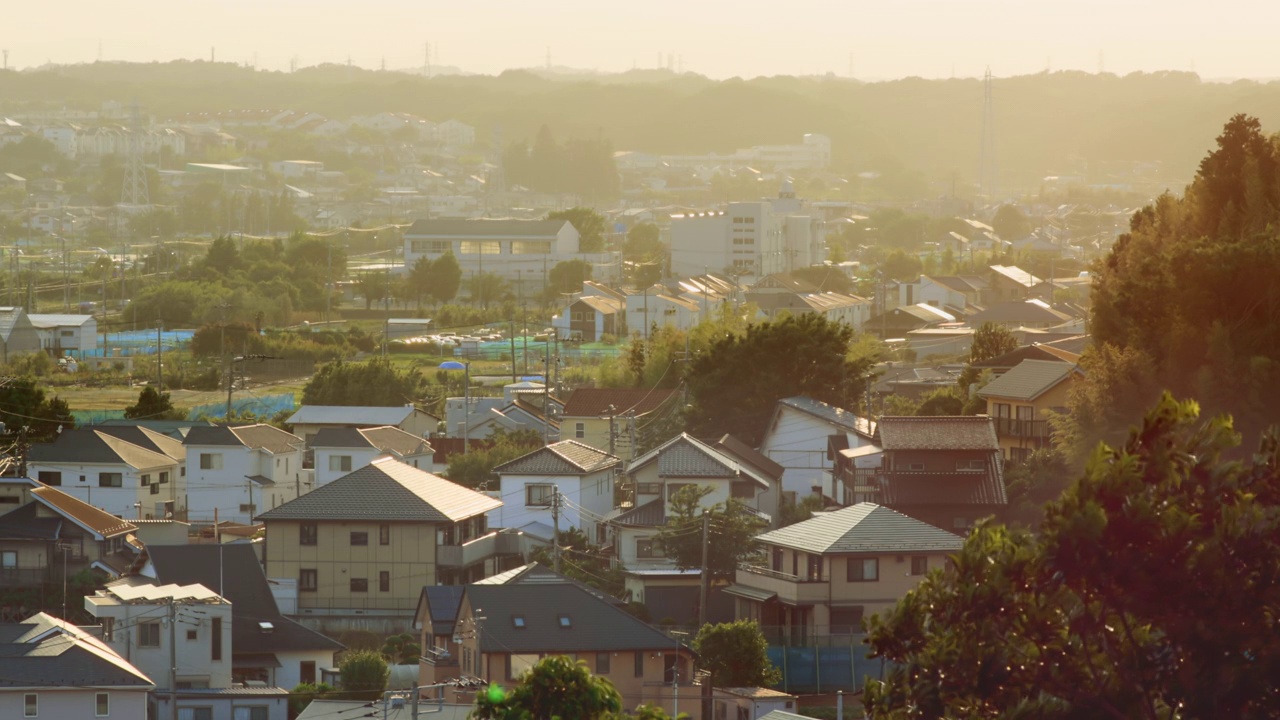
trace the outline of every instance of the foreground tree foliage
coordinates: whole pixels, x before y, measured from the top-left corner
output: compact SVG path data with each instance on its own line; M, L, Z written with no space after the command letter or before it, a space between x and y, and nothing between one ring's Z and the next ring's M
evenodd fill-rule
M186 418L187 411L173 407L169 393L158 391L155 387L148 386L141 391L135 404L125 408L124 417L128 419L171 420L181 420Z
M830 321L818 314L805 314L747 327L744 333L722 335L695 358L686 376L691 402L687 415L688 431L702 438L730 433L754 447L761 441L767 423L779 399L802 395L851 410L858 408L873 361L870 356L853 356L851 352L855 332L847 325Z
M979 525L955 558L952 573L935 572L888 613L868 620L873 653L895 663L884 682L869 681L864 702L872 718L889 718L1268 718L1280 716L1280 694L1275 683L1280 664L1275 609L1280 601L1280 438L1268 433L1249 462L1223 459L1241 443L1229 417L1202 422L1195 402L1177 402L1167 393L1120 447L1098 446L1085 471L1060 499L1048 505L1038 536L989 523Z
M340 666L340 685L346 699L379 700L387 686L390 675L390 668L382 655L375 651L361 650L346 654Z
M398 371L388 361L376 359L363 363L334 362L322 366L303 389L303 404L349 406L394 406L412 403L422 398L426 382L420 373L414 370Z
M740 620L730 623L708 624L701 627L694 641L694 649L699 655L699 667L710 672L712 685L716 687L770 687L782 681L781 672L771 664L767 656L768 644L757 622L750 620Z
M622 711L622 697L607 679L594 676L582 662L577 662L565 656L552 656L543 659L521 676L517 685L509 692L504 692L498 685L491 685L488 690L479 694L471 717L480 720L549 720L556 718L589 720L614 716Z
M712 578L732 579L739 563L759 556L759 547L751 540L768 527L768 523L755 514L740 501L730 498L724 503L717 503L706 510L710 541L707 553L707 572ZM702 568L703 545L702 536L702 499L712 491L710 487L689 483L675 492L671 499L671 512L657 537L667 556L675 561L677 567L683 571Z

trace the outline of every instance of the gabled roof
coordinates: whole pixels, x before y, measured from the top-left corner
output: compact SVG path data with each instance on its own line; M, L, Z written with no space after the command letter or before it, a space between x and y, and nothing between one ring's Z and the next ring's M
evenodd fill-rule
M1083 374L1078 365L1069 362L1038 360L1025 360L977 391L980 397L1003 398L1027 401L1033 401L1071 376Z
M486 619L479 640L481 653L555 653L650 650L671 650L675 645L671 637L577 585L566 583L486 585L468 585L461 605L465 608L481 608ZM523 618L523 627L516 627L513 618ZM560 621L561 616L568 618L569 626L563 627Z
M405 237L439 236L458 237L503 237L524 238L535 237L543 239L555 238L568 221L564 220L476 219L418 219L404 232Z
M198 584L217 592L232 603L232 652L236 656L287 651L335 651L343 648L340 643L284 617L279 611L262 567L252 546L247 544L220 544L216 545L198 545L148 546L148 556L157 580L164 584L187 585ZM270 622L274 626L271 633L262 633L259 622Z
M502 505L501 501L390 458L378 458L369 464L258 516L259 520L358 520L442 523L454 522L487 512Z
M976 327L986 322L1009 323L1063 323L1071 320L1072 316L1048 306L1044 301L1033 299L1008 301L989 305L983 310L971 316L968 321Z
M435 416L410 406L335 406L303 405L284 422L289 425L328 425L365 427L398 426L416 412L435 418Z
M994 506L1007 504L1007 492L999 462L993 464L983 472L949 472L931 473L895 472L879 479L881 498L884 504L891 507L954 505Z
M147 690L154 689L156 683L90 633L46 613L38 613L19 623L0 623L0 688L113 688Z
M616 466L621 462L617 457L574 440L564 440L541 448L494 468L494 472L501 474L546 475L581 475L595 472Z
M324 427L317 432L311 443L311 448L349 448L374 449L384 452L393 452L401 456L420 454L428 454L433 452L431 445L425 440L394 426L383 426L372 428L337 427Z
M0 516L0 539L38 540L55 541L60 537L60 532L65 520L60 517L39 516L39 503L29 502Z
M857 434L870 439L875 435L875 423L868 418L860 417L852 412L809 397L801 396L794 396L778 400L779 410L784 407L804 413L829 424L841 430Z
M666 524L665 507L665 502L660 496L659 498L633 508L623 510L608 518L609 523L615 525L622 525L634 527L656 527Z
M957 276L921 276L921 280L928 279L939 285L963 294L980 292L981 287L977 286L968 278Z
M1025 360L1035 360L1058 361L1073 363L1079 360L1079 354L1041 343L1022 346L1008 353L978 362L972 363L972 367L982 369L1011 369Z
M537 562L532 562L481 580L472 584L485 585L518 585L573 584L612 604L623 605L627 603L609 595L600 589L589 586L581 582L557 573L552 569Z
M879 425L880 444L885 451L908 450L983 450L998 451L999 447L992 418L984 416L934 416L928 417L906 416L887 416L881 418Z
M171 436L146 427L135 425L99 425L93 427L94 430L133 444L146 450L166 455L178 461L183 461L186 457L186 451L181 441Z
M281 429L268 425L258 424L235 427L216 426L212 427L192 427L184 439L185 446L239 446L255 449L261 449L276 454L288 452L300 448L303 443L302 439Z
M658 462L658 476L665 478L706 478L751 479L766 489L772 487L772 479L766 473L684 433L681 433L631 462L626 469L630 475L653 462Z
M990 268L996 274L1025 287L1029 288L1040 282L1040 279L1028 272L1016 266L991 265Z
M430 617L432 625L429 635L448 635L452 634L463 592L463 586L457 585L436 585L423 587L418 609L418 614L415 618L415 625L425 622L426 618L421 616L423 610Z
M614 298L595 295L581 296L576 302L582 303L603 314L614 314L624 312L626 308L625 301Z
M759 542L795 549L814 554L837 553L868 553L957 551L963 545L963 538L874 503L863 502L834 511L818 513L808 520L762 534L756 537Z
M34 488L30 491L34 500L79 526L98 540L102 540L137 531L137 527L131 523L99 509L53 487L45 486Z
M38 443L32 445L29 456L30 462L55 464L59 463L82 464L124 464L137 469L147 469L174 465L176 461L172 457L149 450L101 431L90 428L77 428L61 432L52 443Z
M620 416L628 412L633 412L637 416L642 416L651 412L676 395L677 391L672 389L614 388L580 388L573 391L566 402L562 414L563 418L586 417L596 418L613 414Z
M769 478L779 480L785 472L785 468L768 457L739 440L730 434L725 434L712 446L717 450L728 455L742 463L750 466Z

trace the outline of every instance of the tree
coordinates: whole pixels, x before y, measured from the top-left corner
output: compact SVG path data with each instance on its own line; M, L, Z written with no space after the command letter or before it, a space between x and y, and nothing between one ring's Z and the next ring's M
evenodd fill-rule
M907 254L901 250L894 250L885 259L881 266L881 270L887 278L904 282L916 280L924 268L921 261L917 256Z
M362 274L357 282L360 294L363 296L367 310L371 308L372 304L379 302L389 297L391 288L387 277L384 273L375 271Z
M1241 438L1227 416L1201 422L1198 405L1165 396L1119 447L1100 446L1061 498L1048 504L1037 536L984 521L967 539L946 573L935 571L885 615L868 620L872 653L892 663L884 681L868 681L863 703L873 718L961 717L1084 718L1263 718L1280 716L1280 695L1266 690L1280 668L1280 639L1267 630L1280 594L1280 433L1266 432L1252 460L1226 460L1237 453Z
M487 310L490 302L501 301L507 298L509 294L508 282L496 273L485 272L476 274L467 280L467 284L471 302L480 304L483 309Z
M185 419L187 413L172 406L169 392L161 392L153 387L149 386L142 389L135 404L124 408L124 418L131 419L175 420Z
M299 683L289 694L289 718L295 718L305 710L313 700L322 698L333 693L335 689L326 683Z
M416 664L421 653L416 637L409 633L401 633L401 634L388 637L385 641L380 651L389 663L396 664Z
M1019 347L1016 339L1008 329L1001 325L990 322L985 322L975 331L971 345L969 363L974 364L1012 352Z
M660 229L656 224L649 222L635 224L627 233L623 249L624 257L628 260L635 262L641 262L661 258L666 254L667 250L660 239Z
M486 691L478 694L471 717L480 720L549 720L556 718L591 720L622 712L622 697L607 679L593 676L584 662L576 661L564 656L550 656L541 660L521 676L509 694L496 685L490 685Z
M1042 516L1044 508L1049 502L1058 498L1071 482L1072 470L1063 451L1057 448L1047 448L1032 452L1023 462L1008 466L1005 472L1008 503L1001 516L1003 521L1010 526L1035 527Z
M964 414L964 401L953 386L949 386L932 391L924 396L913 414L919 416L951 416Z
M1115 445L1123 440L1130 426L1140 421L1145 408L1149 407L1160 394L1154 362L1137 348L1122 348L1106 343L1090 345L1080 359L1083 376L1073 383L1068 394L1068 412L1062 415L1051 415L1050 420L1059 445L1072 463L1078 466L1084 463L1100 441Z
M434 302L439 303L449 302L455 298L461 285L462 273L460 265L456 257L450 252L446 252L431 263L428 278L428 293Z
M715 687L770 687L781 681L781 672L770 663L767 654L768 644L758 623L752 620L743 619L734 622L704 625L700 628L694 641L694 650L699 654L699 666L710 673L710 682Z
M498 427L489 438L491 444L487 447L472 448L466 453L451 453L445 475L451 481L473 489L496 489L499 479L493 468L529 453L543 445L543 437L533 430L527 429L510 432Z
M565 220L571 223L580 235L579 246L579 252L586 253L597 253L604 250L604 235L606 228L605 218L599 213L589 208L581 207L576 207L565 210L552 212L547 215L547 220Z
M1005 204L1000 206L993 218L991 225L996 234L1002 239L1010 242L1025 239L1033 230L1031 222L1015 204Z
M302 404L353 406L400 406L417 401L425 392L425 379L415 370L397 371L388 361L376 359L363 363L334 362L322 366L303 388Z
M779 399L801 395L849 409L857 408L872 366L872 359L866 356L850 357L854 334L850 326L830 321L818 314L805 314L747 327L745 333L722 336L694 359L686 376L691 403L686 415L689 431L697 436L710 437L730 433L752 446L757 446Z
M581 259L572 259L557 263L549 272L548 284L545 291L548 300L553 302L559 299L562 294L578 293L583 291L583 282L591 279L593 268L591 264Z
M740 502L731 498L724 503L718 503L705 509L710 525L710 542L707 554L707 572L713 579L732 578L741 562L759 555L759 550L752 539L768 525ZM671 500L671 511L666 523L659 531L658 540L668 557L674 560L681 571L702 568L703 546L701 529L703 509L702 501L711 491L711 487L694 484L689 484L676 491Z
M339 666L340 684L345 697L349 699L375 700L380 699L387 686L390 675L390 668L380 652L361 650L346 654Z

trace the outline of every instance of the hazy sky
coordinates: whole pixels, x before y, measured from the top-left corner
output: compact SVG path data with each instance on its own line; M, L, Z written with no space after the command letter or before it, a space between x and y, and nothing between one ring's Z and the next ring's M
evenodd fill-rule
M829 0L722 1L690 0L452 0L49 0L9 3L0 26L0 47L9 50L9 67L85 62L97 59L138 61L209 58L212 46L219 61L254 62L266 69L287 69L295 56L300 66L348 60L365 68L420 68L427 40L436 48L437 63L485 73L545 64L548 48L554 65L610 71L657 66L660 54L678 58L684 69L717 78L781 74L849 74L851 55L854 75L861 78L976 76L989 64L997 77L1063 69L1125 73L1136 70L1193 69L1206 78L1280 76L1273 33L1280 22L1280 3L1273 0L1054 0Z

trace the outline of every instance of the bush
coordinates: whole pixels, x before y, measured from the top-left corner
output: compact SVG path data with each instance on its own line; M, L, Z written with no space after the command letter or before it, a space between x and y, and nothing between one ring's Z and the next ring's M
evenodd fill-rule
M325 683L314 684L310 683L301 683L293 688L289 700L289 718L295 718L303 712L313 700L323 697L333 692L333 688Z
M346 699L378 700L386 689L390 674L390 669L386 661L379 652L368 650L361 650L346 654L340 666L341 687Z

